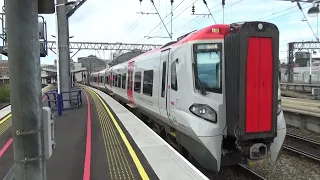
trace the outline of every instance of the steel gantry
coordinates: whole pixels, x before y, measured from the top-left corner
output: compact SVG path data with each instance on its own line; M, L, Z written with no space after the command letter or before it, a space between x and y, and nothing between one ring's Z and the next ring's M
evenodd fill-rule
M120 43L112 43L92 42L70 42L69 47L69 49L73 49L92 50L131 50L138 49L146 51L146 50L150 50L158 48L162 46L163 45L145 44L140 44ZM56 42L54 41L48 41L48 48L52 50L56 49Z
M75 1L75 2L71 7L73 8L71 9L67 12L67 18L71 17L75 12L75 11L83 5L87 0L79 0Z
M320 42L314 41L306 41L304 42L292 42L288 43L288 63L287 67L288 75L288 82L293 82L293 74L294 62L295 54L301 51L302 50L313 50L320 49ZM298 52L295 52L296 51Z

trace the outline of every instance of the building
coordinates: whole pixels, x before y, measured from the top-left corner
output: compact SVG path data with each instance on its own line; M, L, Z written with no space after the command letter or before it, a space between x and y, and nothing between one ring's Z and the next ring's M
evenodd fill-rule
M9 76L9 69L8 60L0 60L0 76L3 77Z
M95 56L91 55L87 57L80 57L78 58L78 62L82 64L82 68L83 67L87 68L88 72L91 68L91 72L97 72L102 70L106 68L107 68L107 62L109 62L110 61L103 60Z

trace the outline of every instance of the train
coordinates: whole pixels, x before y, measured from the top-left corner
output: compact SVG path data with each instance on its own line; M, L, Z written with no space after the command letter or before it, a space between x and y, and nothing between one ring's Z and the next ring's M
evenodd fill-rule
M286 125L281 106L281 99L279 85L279 31L276 25L268 22L256 21L227 24L216 24L191 32L180 37L175 41L170 42L157 49L151 50L120 64L113 66L101 71L91 74L90 81L90 86L103 90L130 110L169 143L186 158L194 160L206 169L218 173L222 167L234 165L240 163L252 163L269 158L274 162L278 159L286 134Z

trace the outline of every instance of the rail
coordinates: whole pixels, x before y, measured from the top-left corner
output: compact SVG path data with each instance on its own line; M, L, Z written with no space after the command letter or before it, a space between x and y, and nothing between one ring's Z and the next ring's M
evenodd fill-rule
M320 146L320 142L307 138L298 135L287 133L285 142L283 146L283 148L289 151L305 156L318 162L320 162L320 155L319 150Z
M83 88L78 88L80 89L76 89L69 91L60 92L60 94L58 94L58 92L56 89L45 93L46 97L47 95L48 107L50 108L58 111L58 115L61 116L63 111L67 109L79 108L82 103L82 93ZM64 103L62 103L66 101L69 101L70 105L70 107L64 107ZM69 94L69 98L65 99L63 97L64 94Z

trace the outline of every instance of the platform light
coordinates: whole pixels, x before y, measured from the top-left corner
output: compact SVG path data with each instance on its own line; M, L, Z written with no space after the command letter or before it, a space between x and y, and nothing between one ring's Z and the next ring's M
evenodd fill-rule
M311 17L316 17L319 13L319 5L312 7L308 10L308 15Z

